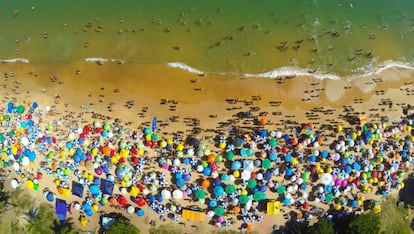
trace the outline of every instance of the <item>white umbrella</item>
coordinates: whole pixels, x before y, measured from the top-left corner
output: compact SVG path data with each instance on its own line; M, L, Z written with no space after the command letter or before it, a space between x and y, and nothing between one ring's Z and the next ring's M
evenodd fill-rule
M81 209L81 205L77 202L75 202L74 207L75 210L80 210Z
M182 199L183 197L183 193L182 191L177 189L178 190L174 190L172 194L173 198L176 199Z
M120 188L120 192L123 194L126 194L127 193L127 189L125 187L121 187L123 188Z
M187 151L187 153L189 156L193 156L194 154L194 149L193 148L189 148Z
M207 216L211 218L212 217L213 217L215 213L213 213L215 212L211 210L207 212Z
M24 135L21 139L21 141L22 145L27 147L29 144L29 139L25 136Z
M279 138L283 137L282 136L282 132L278 131L276 133L276 137Z
M14 190L15 189L18 187L19 187L19 181L18 183L17 179L12 179L11 182L11 186Z
M235 179L234 175L229 175L228 179L229 177L229 181L234 181Z
M277 132L275 131L271 131L270 134L271 137L276 137L277 136Z
M258 180L263 180L263 174L261 173L257 173L256 178Z
M22 166L28 166L30 164L30 160L26 155L24 158L23 156L22 162Z
M175 166L179 166L181 162L180 161L177 157L175 160L174 158L173 165Z
M19 163L15 162L13 164L13 168L16 172L17 171L21 168L20 167Z
M321 177L321 183L325 185L328 185L332 183L333 179L332 175L329 173L324 173Z
M135 212L135 208L131 205L127 207L127 213L130 214L134 213Z
M161 191L161 196L165 199L170 199L171 197L171 192L169 190L165 189Z
M204 169L205 168L201 165L198 165L197 168L197 172L202 172Z
M251 175L251 172L247 170L244 170L241 175L241 177L243 180L247 180L250 179Z

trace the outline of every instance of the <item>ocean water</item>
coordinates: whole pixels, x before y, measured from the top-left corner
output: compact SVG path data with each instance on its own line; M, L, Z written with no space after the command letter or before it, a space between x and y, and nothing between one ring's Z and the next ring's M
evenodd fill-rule
M294 0L284 1L264 0L257 2L242 0L238 1L204 0L195 1L189 0L129 0L115 1L91 0L51 1L29 0L5 0L0 3L0 60L8 60L18 58L16 61L44 63L65 63L82 60L91 61L101 58L108 61L134 63L160 63L198 73L208 72L252 76L276 77L281 75L314 74L318 77L337 79L373 72L386 66L399 66L411 68L414 60L414 11L414 1L408 0L363 0L346 1L318 0Z

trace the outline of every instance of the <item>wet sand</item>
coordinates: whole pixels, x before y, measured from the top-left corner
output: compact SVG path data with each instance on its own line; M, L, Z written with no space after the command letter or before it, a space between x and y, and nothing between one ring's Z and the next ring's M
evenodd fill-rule
M145 126L150 126L150 122L155 115L160 122L162 138L180 131L199 137L212 138L219 132L227 132L229 127L234 126L254 127L254 122L237 117L239 113L250 111L257 117L266 117L268 129L281 130L290 125L312 122L319 130L324 124L335 126L339 124L348 127L352 126L345 120L346 115L357 117L366 116L370 121L377 122L386 117L398 121L402 115L402 108L408 104L414 105L411 97L414 93L414 75L413 71L392 69L385 71L380 74L347 81L319 80L308 77L288 77L280 79L231 77L215 75L200 76L164 66L160 64L153 65L143 64L118 64L106 62L101 65L94 63L81 62L70 64L54 64L56 65L10 63L0 64L0 70L4 78L1 82L2 108L11 100L22 103L36 101L42 106L51 106L52 111L48 115L48 119L61 119L64 124L55 131L64 131L64 125L69 123L83 125L92 122L94 118L111 119L119 119L130 128L138 130ZM269 217L265 215L265 223L253 223L259 233L270 233L274 224L283 225L286 221L282 215ZM128 216L144 232L150 228L149 220L157 220L157 225L166 223L159 221L155 213L146 209L146 216L139 219L136 215ZM215 228L205 223L190 222L180 220L186 224L176 225L189 233L195 232L208 233ZM35 196L43 199L41 191L47 186L56 193L52 180L41 181L41 188L38 192L30 191ZM95 214L89 221L84 230L95 230L98 225L99 214ZM99 211L106 212L117 210L106 206ZM73 212L74 221L79 218L78 212ZM268 199L276 198L276 194L269 194ZM284 207L284 213L288 213L290 209ZM71 197L66 201L77 200ZM233 228L240 227L233 224Z

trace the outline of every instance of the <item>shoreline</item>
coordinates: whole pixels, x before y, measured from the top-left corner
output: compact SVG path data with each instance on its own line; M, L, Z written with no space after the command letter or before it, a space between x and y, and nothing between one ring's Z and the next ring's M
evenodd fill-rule
M265 126L270 130L285 130L288 125L298 125L312 122L318 128L325 124L333 126L340 125L351 127L343 118L346 113L352 116L366 116L370 122L381 122L382 117L389 117L391 122L400 120L402 107L407 105L407 94L414 95L414 72L408 70L390 69L363 79L343 80L318 80L310 78L299 77L277 80L262 78L251 79L210 74L204 77L168 67L162 64L151 65L139 64L132 65L128 64L105 63L101 65L85 62L54 65L12 63L0 64L0 72L10 74L2 82L4 91L1 109L11 100L16 103L27 103L36 101L43 106L50 106L52 110L46 120L59 119L64 123L74 123L80 127L93 122L93 113L100 118L114 120L118 118L125 124L131 122L126 128L139 130L150 125L151 119L156 115L162 127L160 137L166 138L181 130L186 135L202 137L212 137L217 133L205 131L194 133L195 126L203 130L215 130L220 133L226 133L231 125L257 127L251 123L243 124L243 119L236 117L241 112L252 111L257 118L266 117L267 121ZM47 186L57 194L53 181L40 181L41 186ZM265 217L265 223L254 225L264 225L267 232L275 222L270 222L270 217ZM97 213L91 219L86 228L91 228L97 225ZM212 226L202 223L199 229L214 230ZM157 219L153 211L146 210L151 219ZM276 218L278 224L286 221L280 216L271 216ZM32 191L33 195L39 198L44 196L40 192ZM149 223L133 215L133 221ZM200 120L198 125L191 124L190 119ZM104 205L101 211L111 210ZM273 194L269 194L269 198L275 198ZM217 151L214 146L210 146L212 150ZM59 128L64 131L65 125ZM154 167L153 171L161 171Z

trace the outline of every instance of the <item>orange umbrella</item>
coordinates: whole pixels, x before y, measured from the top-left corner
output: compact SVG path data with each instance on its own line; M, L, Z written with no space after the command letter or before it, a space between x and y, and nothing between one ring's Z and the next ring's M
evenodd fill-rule
M204 179L201 184L201 187L205 189L207 189L210 185L210 181L208 179Z
M57 190L59 194L63 194L63 188L61 187L57 187Z
M253 231L253 227L254 228L252 224L248 224L246 228L246 230L250 232Z
M216 156L214 154L210 154L207 159L207 162L212 163L214 163L216 160Z
M240 213L241 210L239 206L235 206L234 208L233 206L233 212L236 214Z
M261 117L259 121L261 125L265 125L267 123L267 119L263 117L262 118Z

